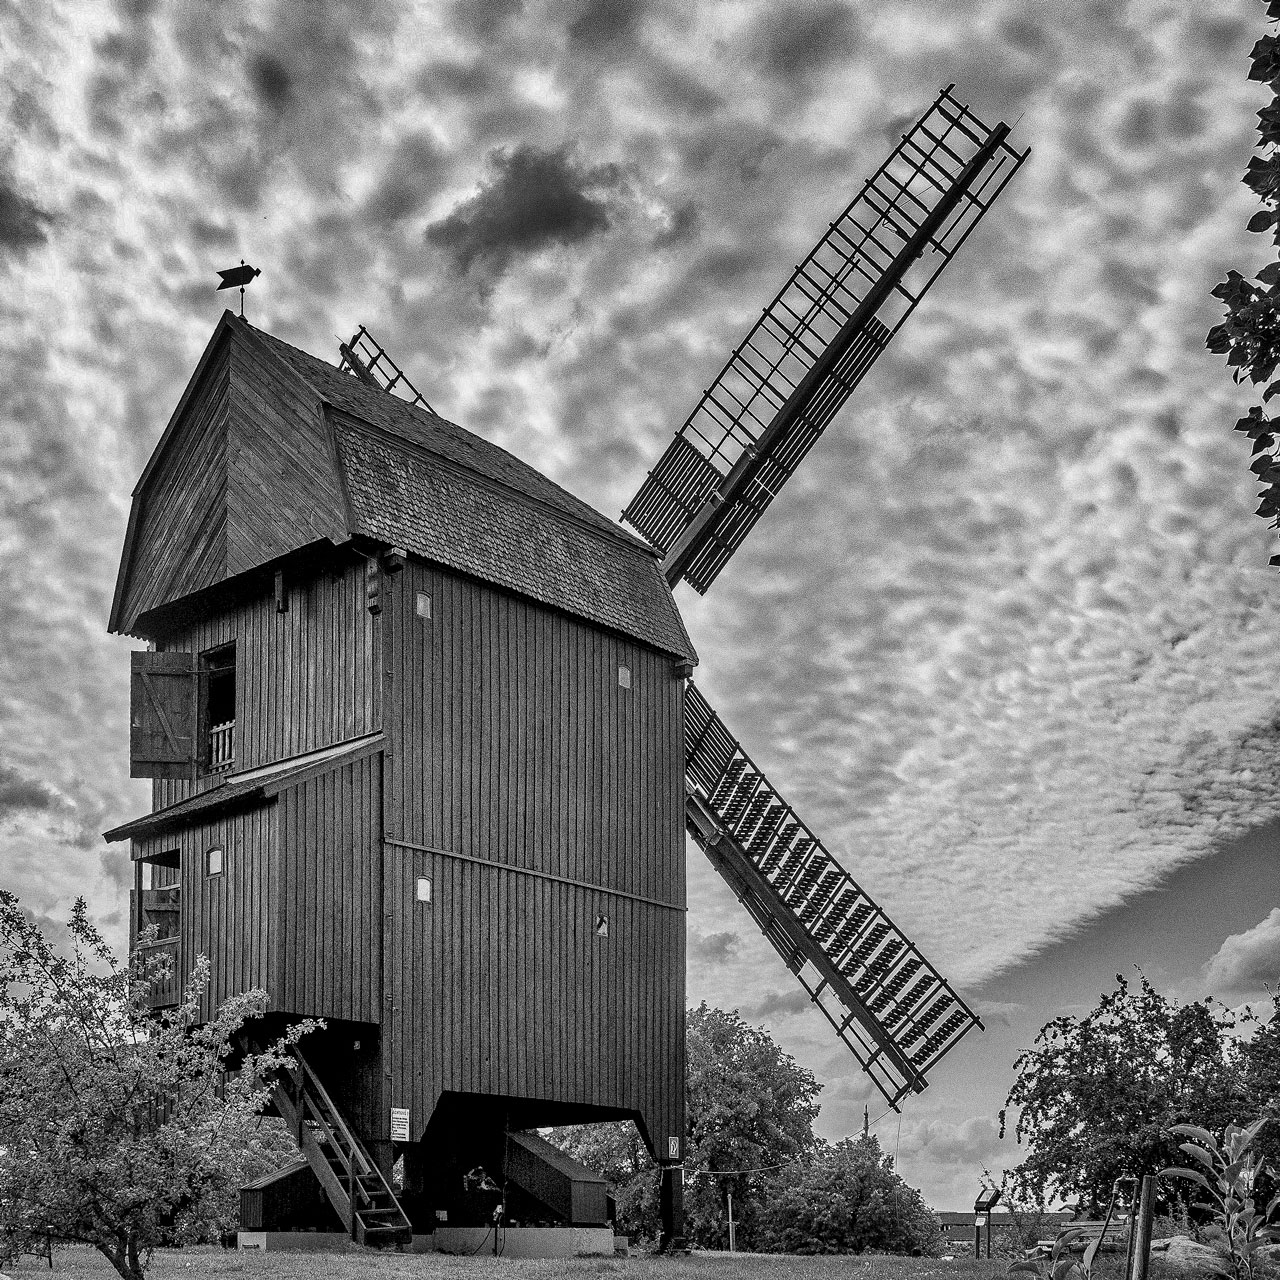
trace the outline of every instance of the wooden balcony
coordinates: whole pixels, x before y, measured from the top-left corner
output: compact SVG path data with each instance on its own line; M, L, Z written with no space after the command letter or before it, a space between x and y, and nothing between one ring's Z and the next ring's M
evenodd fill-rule
M235 742L234 738L235 720L212 726L209 733L209 772L214 773L223 772L233 768L235 761Z
M136 941L134 951L136 956L141 960L160 955L168 955L171 962L171 970L168 976L155 982L148 995L148 1004L155 1009L176 1006L182 999L183 976L179 968L179 938L175 936L148 942Z

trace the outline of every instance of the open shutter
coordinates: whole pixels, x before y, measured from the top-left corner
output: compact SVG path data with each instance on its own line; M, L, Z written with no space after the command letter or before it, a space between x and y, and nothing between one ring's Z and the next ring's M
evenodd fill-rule
M186 778L194 776L197 736L197 659L195 654L183 652L134 652L131 656L131 777Z

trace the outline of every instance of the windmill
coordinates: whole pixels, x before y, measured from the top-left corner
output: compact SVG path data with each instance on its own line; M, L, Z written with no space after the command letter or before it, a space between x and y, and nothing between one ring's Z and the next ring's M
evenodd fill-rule
M789 478L1026 158L1009 145L1006 124L989 128L955 98L950 84L905 135L793 273L729 358L623 512L622 518L662 554L662 571L672 588L684 581L704 595ZM980 1020L779 794L690 679L685 689L687 830L891 1106L925 1087L927 1073ZM342 352L352 371L394 391L403 376L363 327ZM350 358L359 343L369 364Z
M245 1189L242 1215L264 1227L338 1225L364 1243L396 1244L430 1231L438 1246L470 1251L495 1216L607 1228L604 1182L530 1132L538 1127L631 1119L660 1166L664 1238L679 1238L684 1147L685 848L691 834L889 1103L895 1107L979 1020L770 783L690 679L696 659L672 592L681 581L703 593L1024 159L945 89L893 149L736 348L623 513L632 534L498 447L439 417L366 328L342 345L339 368L225 312L135 489L109 627L150 644L131 655L131 775L153 778L152 811L105 834L131 843L133 946L163 949L178 976L207 955L212 983L203 1008L250 986L272 993L263 1035L299 1017L324 1018L272 1095L307 1163ZM177 1002L177 979L150 994L156 1009Z

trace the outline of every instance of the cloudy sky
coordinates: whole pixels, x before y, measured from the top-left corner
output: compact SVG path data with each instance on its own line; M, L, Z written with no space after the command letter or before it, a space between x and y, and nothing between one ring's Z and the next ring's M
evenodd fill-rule
M1251 0L1106 0L1057 6L1030 0L787 4L766 0L459 0L429 4L0 0L0 874L38 917L58 919L79 892L122 941L127 856L98 833L147 807L147 787L126 779L127 643L104 632L131 489L224 305L214 271L245 258L263 269L247 300L250 321L321 356L367 322L442 413L516 453L610 515L617 514L752 319L909 123L947 82L988 122L1004 118L1032 157L706 599L680 595L702 662L698 683L779 787L933 959L986 1009L990 1030L951 1055L928 1092L877 1129L938 1208L970 1203L979 1170L1017 1162L993 1128L1018 1048L1061 1009L1087 1009L1117 969L1139 963L1180 995L1249 999L1280 969L1280 710L1270 661L1280 629L1280 591L1234 418L1248 402L1202 343L1218 312L1208 292L1229 266L1257 269L1266 245L1243 231L1253 199L1240 182L1262 93L1244 79L1263 9ZM868 1090L695 850L690 860L690 992L763 1022L827 1083L821 1128L835 1137L859 1123Z

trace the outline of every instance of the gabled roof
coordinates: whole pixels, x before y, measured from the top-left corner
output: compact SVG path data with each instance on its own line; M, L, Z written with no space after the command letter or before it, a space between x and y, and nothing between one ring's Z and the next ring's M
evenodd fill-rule
M113 631L144 634L149 612L316 542L371 538L547 604L694 662L696 658L653 549L513 455L428 411L409 404L259 330L226 312L135 491L110 625Z

